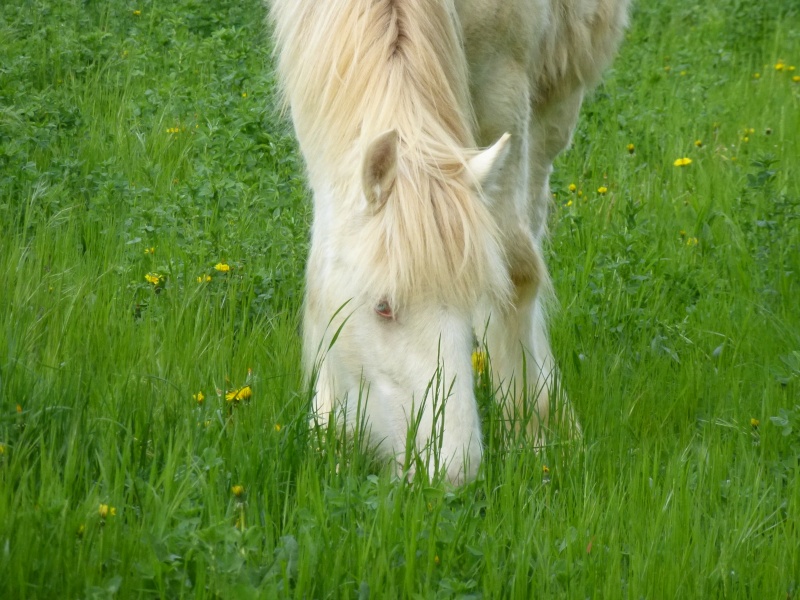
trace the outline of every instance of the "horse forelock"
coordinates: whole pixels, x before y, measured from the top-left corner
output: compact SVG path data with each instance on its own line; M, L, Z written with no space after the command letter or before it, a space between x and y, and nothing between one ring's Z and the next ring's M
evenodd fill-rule
M355 275L367 289L400 305L428 296L447 302L474 303L479 296L488 293L503 297L507 292L507 278L497 259L500 255L499 234L486 206L480 201L466 166L474 145L466 64L452 5L428 0L274 0L272 11L281 81L312 181L344 192L332 211L326 211L356 228L354 238L340 242L358 245L359 267ZM362 151L372 139L390 128L398 131L400 147L396 180L389 198L379 210L363 219L359 214ZM328 201L315 196L315 202Z

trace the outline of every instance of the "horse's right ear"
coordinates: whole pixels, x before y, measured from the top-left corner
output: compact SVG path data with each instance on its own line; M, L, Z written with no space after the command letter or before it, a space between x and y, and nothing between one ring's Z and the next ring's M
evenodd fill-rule
M508 141L510 137L510 133L504 133L492 146L480 152L469 160L469 167L472 174L478 184L484 189L486 189L493 186L502 168L505 159L509 150Z
M371 142L366 151L362 169L362 180L363 190L368 203L376 209L380 208L386 200L396 177L397 169L398 143L398 132L393 129L379 135Z

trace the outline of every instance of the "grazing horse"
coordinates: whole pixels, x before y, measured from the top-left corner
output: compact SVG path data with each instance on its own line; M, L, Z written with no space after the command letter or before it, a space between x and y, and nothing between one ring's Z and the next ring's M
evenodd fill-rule
M431 476L438 467L457 485L475 477L482 454L480 421L474 391L471 357L476 333L490 355L493 384L500 398L507 398L508 415L535 414L527 429L540 442L550 417L564 419L574 432L578 424L566 404L551 415L550 396L557 377L542 309L551 287L542 254L549 201L549 176L554 158L569 144L585 91L596 82L615 52L626 23L627 0L270 0L279 78L304 158L315 203L305 300L304 347L306 367L314 386L313 416L324 424L332 414L341 414L351 428L364 417L371 441L403 467L404 458L418 452Z

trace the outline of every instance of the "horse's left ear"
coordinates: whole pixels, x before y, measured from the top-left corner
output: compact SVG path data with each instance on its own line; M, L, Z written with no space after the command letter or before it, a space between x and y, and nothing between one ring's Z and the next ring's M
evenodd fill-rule
M493 145L477 154L469 160L469 168L475 179L480 185L484 189L491 186L502 167L509 150L508 140L510 139L510 133L504 133Z
M396 177L398 148L398 134L396 130L392 129L378 136L371 142L366 151L362 169L362 180L363 190L369 204L376 208L380 208L386 200Z

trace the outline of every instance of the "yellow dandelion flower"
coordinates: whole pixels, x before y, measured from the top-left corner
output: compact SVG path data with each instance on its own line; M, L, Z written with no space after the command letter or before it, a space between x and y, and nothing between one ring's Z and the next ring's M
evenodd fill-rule
M688 246L694 246L698 245L698 238L696 237L689 237L686 242L687 247Z
M792 72L793 72L797 69L796 68L794 65L790 65L789 67L788 65L787 71Z
M542 469L544 475L548 475L550 472L550 470L548 466L543 464Z
M566 207L571 207L573 205L573 201L571 200L570 200L566 203Z
M241 497L244 493L244 487L241 485L236 485L232 486L231 491L235 497Z
M150 254L150 255L154 254L155 250L155 248L153 247L148 247L150 248L145 248L144 253L146 254Z
M242 92L241 96L243 97L241 98L247 98L248 96L247 92Z
M762 75L758 72L757 72L753 74L753 78L755 79L759 79L761 76Z
M101 519L105 519L109 516L116 516L116 509L115 507L100 503L99 508L98 507L98 512Z
M755 129L753 128L748 128L744 131L749 135L751 135L755 133Z
M682 237L682 238L686 236L686 234L685 230L680 230L679 233L680 237Z
M479 350L475 350L472 354L471 358L473 370L478 376L484 373L486 366L486 353Z
M0 455L1 455L5 454L6 450L6 446L4 444L0 443Z
M774 67L776 71L783 71L785 67L785 63L782 61L778 61L775 65Z
M758 428L760 424L760 423L759 419L755 418L751 418L750 421L751 427L756 428Z
M83 524L80 524L77 530L76 535L80 538L82 538L85 533L85 524L81 523Z
M687 166L691 164L692 160L691 159L687 157L683 157L683 158L676 159L673 164L674 166L679 167Z
M161 283L162 279L161 275L154 273L149 273L145 275L145 280L155 286L157 286Z
M680 70L680 76L684 76L688 73L687 72L686 70L682 70L681 72Z
M207 283L211 281L211 276L207 274L203 274L203 275L197 277L197 282L200 283Z
M435 555L434 558L434 562L437 566L440 565L440 559L438 555Z
M742 139L742 142L746 143L749 142L749 138L748 136L744 136Z
M251 386L247 385L241 388L232 390L226 393L225 397L226 401L231 402L237 402L250 399L252 395L252 391Z
M570 183L568 187L568 188L570 192L574 192L577 190L577 186L573 183Z
M215 264L214 269L221 272L229 272L231 268L230 265L226 264L227 263L220 262L220 263Z
M174 134L176 134L180 132L180 128L178 127L171 127L166 129L167 133Z
M635 151L635 147L633 143L629 143L626 147L628 152L632 155Z
M141 16L141 10L133 10L132 12L134 16Z
M792 81L796 83L800 83L800 75L796 75L792 77Z
M193 399L199 404L200 404L204 401L205 397L202 391L198 391L198 393L197 394L193 394Z
M582 190L578 190L577 194L579 197L583 196L583 194Z
M22 413L22 407L20 404L16 404L16 411L18 414Z
M280 432L282 427L279 423L276 423L274 426L275 433L276 432Z
M703 146L703 144L702 140L698 139L696 141L695 139L694 145L699 148Z
M606 186L600 186L597 190L598 193L602 195L607 193L608 189Z

